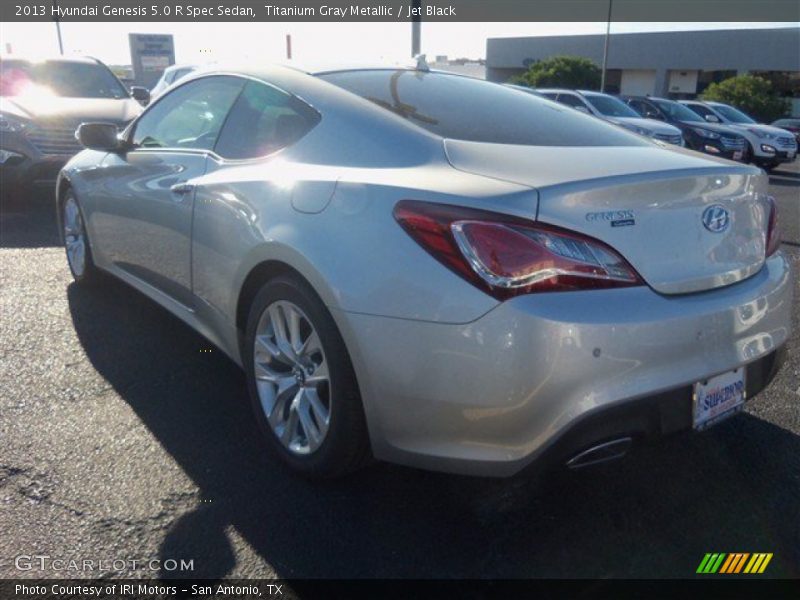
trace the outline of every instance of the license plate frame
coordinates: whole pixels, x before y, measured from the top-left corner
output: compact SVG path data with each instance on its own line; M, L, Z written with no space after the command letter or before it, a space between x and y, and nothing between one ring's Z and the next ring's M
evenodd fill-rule
M694 430L702 431L742 411L747 400L746 387L746 369L744 365L737 368L697 382L693 386L692 421Z

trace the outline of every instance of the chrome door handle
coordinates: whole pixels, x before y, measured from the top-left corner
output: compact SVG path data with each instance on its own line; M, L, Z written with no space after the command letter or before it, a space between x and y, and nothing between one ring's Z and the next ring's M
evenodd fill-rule
M170 191L175 194L182 195L186 194L194 190L194 184L184 182L175 184L170 187Z

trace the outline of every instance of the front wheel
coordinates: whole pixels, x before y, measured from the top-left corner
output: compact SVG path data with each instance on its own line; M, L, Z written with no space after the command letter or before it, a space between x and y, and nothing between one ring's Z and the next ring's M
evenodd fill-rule
M348 473L363 465L369 457L369 442L356 379L346 348L333 319L322 302L304 282L292 277L281 277L268 282L256 295L250 310L245 339L244 357L252 406L258 423L270 446L292 469L307 476L330 478Z
M63 228L63 236L67 259L70 270L76 283L85 284L94 282L98 276L98 271L93 261L84 219L78 200L70 189L66 194L62 207L61 221Z

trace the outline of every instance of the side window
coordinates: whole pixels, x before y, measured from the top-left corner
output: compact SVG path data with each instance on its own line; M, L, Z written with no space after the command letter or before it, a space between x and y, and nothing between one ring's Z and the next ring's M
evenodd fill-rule
M251 81L246 84L242 93L233 107L215 148L215 152L224 158L235 159L255 158L267 155L290 145L300 139L317 124L320 118L317 112L296 98L265 84Z
M653 105L647 102L639 100L631 100L630 105L641 115L648 118L663 118L661 114L659 109Z
M654 118L663 120L667 120L666 112L660 107L652 103L648 102L644 104L645 117Z
M687 104L686 106L694 112L700 116L705 117L708 115L714 115L713 111L707 107L699 104Z
M148 110L137 122L133 134L133 143L136 147L149 148L186 148L211 150L214 146L225 118L244 85L244 80L227 76L213 76L191 82L168 93Z
M176 82L185 76L194 69L188 68L182 68L174 71L172 77L171 82Z
M645 108L644 103L638 100L632 100L627 100L627 104L634 110L641 115L645 115Z
M585 104L576 96L569 94L562 94L564 93L558 95L558 102L570 106L574 108L579 108L587 110Z

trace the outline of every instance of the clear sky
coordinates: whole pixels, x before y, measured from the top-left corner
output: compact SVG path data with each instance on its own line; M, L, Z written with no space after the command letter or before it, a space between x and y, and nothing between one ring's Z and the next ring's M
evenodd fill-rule
M196 63L242 59L281 60L285 58L285 35L291 33L294 58L302 60L402 60L410 55L410 23L130 23L68 23L61 24L66 54L84 54L94 56L110 64L128 64L130 60L127 33L172 33L175 37L176 61L180 63ZM422 23L422 51L430 56L447 55L452 58L458 57L481 58L485 56L486 38L538 35L559 35L593 33L604 33L606 24L601 22L539 23L520 22L510 23ZM58 53L55 23L43 23L2 23L2 51L6 52L9 44L14 54L36 55L43 56ZM612 33L618 32L742 28L787 26L787 23L612 23Z

